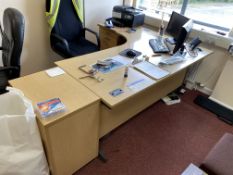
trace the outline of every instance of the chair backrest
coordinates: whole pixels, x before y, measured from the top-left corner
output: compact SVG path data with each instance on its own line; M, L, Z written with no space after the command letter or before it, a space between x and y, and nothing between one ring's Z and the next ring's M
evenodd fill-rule
M57 18L55 25L52 30L52 34L53 33L57 34L69 41L76 40L81 36L83 35L82 30L83 32L83 26L81 21L77 15L74 7L73 4L72 0L60 0L60 5Z
M3 19L3 30L2 45L3 49L2 54L3 65L7 67L11 66L19 68L17 69L12 70L8 76L9 79L16 78L20 76L20 66L21 68L20 59L22 49L24 37L24 30L25 26L24 19L23 15L17 10L12 8L8 8L4 10Z

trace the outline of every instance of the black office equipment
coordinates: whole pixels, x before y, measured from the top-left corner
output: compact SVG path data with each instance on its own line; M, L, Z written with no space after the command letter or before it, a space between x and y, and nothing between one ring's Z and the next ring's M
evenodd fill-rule
M140 56L142 53L136 50L128 48L129 49L126 49L120 52L119 55L131 58L134 58Z
M173 54L181 48L182 50L183 44L186 39L192 28L192 24L193 24L192 20L188 20L190 19L180 14L173 11L170 19L166 29L166 33L172 37L172 38L167 39L166 41L170 43L170 44L174 44L175 46L173 50Z
M173 11L167 26L165 32L170 35L170 36L174 38L174 40L178 40L177 39L179 36L180 31L182 27L185 23L189 21L189 18L186 17L174 11Z
M173 53L176 53L180 48L180 51L183 51L184 49L184 43L192 29L193 23L193 22L194 21L190 20L187 22L182 26L180 31L179 34L178 38L176 40L175 46L173 50Z
M149 41L149 45L150 45L154 53L166 53L170 52L170 51L166 44L164 39L161 37L159 36L153 39L150 39Z
M131 58L133 58L137 55L135 51L131 50L130 50L126 52L126 55Z
M68 58L76 56L94 52L99 51L100 47L100 44L99 37L96 32L93 31L87 28L84 28L82 23L80 19L77 15L74 7L72 3L72 0L61 0L60 3L57 19L55 24L51 32L50 38L50 42L52 49L60 55L65 58ZM85 31L89 32L95 36L98 44L97 45L89 41L85 38ZM47 2L49 2L52 0L47 0ZM46 3L49 5L51 3ZM49 9L51 8L46 8Z
M145 14L140 10L133 7L125 6L114 6L113 8L112 17L112 21L115 26L122 27L135 27L140 26L144 24Z
M192 39L188 44L189 49L192 51L202 42L199 38L200 37L196 37Z
M10 79L14 79L20 76L20 67L21 69L20 58L23 44L24 36L24 26L25 28L24 18L22 14L17 10L13 8L8 8L4 10L3 17L3 30L1 26L2 46L1 48L0 46L0 50L2 50L2 55L3 67L0 67L0 92L4 92L5 91L5 87L8 83L6 82Z

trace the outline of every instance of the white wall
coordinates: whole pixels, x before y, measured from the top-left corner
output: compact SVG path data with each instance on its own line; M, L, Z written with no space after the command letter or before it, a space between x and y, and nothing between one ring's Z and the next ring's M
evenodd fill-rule
M123 1L124 0L102 0L98 1L94 0L85 0L85 23L86 27L87 27L94 30L98 32L98 28L97 24L100 23L104 23L105 19L112 16L112 10L114 5L122 5Z
M218 81L214 89L213 93L210 98L221 105L222 105L232 110L233 110L233 96L232 92L233 86L232 78L233 72L233 60L231 56L231 59L228 60Z
M208 89L210 93L214 88L221 73L227 61L230 57L228 53L225 49L215 46L210 46L212 45L205 44L204 46L209 49L213 51L214 53L209 56L202 61L198 69L196 77L194 81L202 83L208 92Z
M45 7L45 1L29 0L1 0L0 13L2 19L4 9L8 7L12 7L18 9L24 15L25 19L25 32L24 43L21 58L22 70L21 74L24 75L39 71L50 67L55 65L53 63L55 59L52 58L58 58L58 56L51 51L49 41L49 35L48 28L45 17L44 13Z

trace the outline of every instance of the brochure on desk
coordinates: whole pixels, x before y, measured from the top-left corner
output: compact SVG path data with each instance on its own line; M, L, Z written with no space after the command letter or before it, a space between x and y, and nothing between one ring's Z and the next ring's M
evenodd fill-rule
M53 115L57 113L64 112L66 109L65 105L63 104L59 98L52 98L54 99L49 99L45 101L37 103L37 109L41 115L41 116L45 118L46 117Z
M134 65L134 68L139 71L153 79L157 80L162 78L165 77L170 74L168 71L164 70L153 64L147 61L143 61ZM132 63L132 59L121 57L123 56L118 55L113 57L105 59L106 60L111 60L113 64L111 64L110 68L109 66L105 68L106 67L99 67L98 69L98 64L92 65L92 67L97 69L101 72L104 73L108 73L113 71L119 68L124 66L129 65Z
M150 77L157 80L165 77L170 74L169 72L163 69L162 69L155 65L147 61L144 61L139 63L135 65L134 64L134 68L145 74Z
M125 58L119 55L116 56L107 58L103 60L100 61L111 61L111 64L108 66L100 66L97 64L92 65L93 68L96 69L101 72L105 74L108 73L109 73L122 67L127 65L131 64L132 60L132 59Z

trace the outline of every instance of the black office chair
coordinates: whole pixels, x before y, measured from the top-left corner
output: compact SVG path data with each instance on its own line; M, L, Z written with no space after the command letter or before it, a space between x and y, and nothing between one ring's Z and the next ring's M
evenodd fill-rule
M12 8L6 8L8 9L4 10L3 17L3 30L0 24L0 30L2 38L2 47L0 47L0 50L2 50L2 57L3 67L0 67L0 93L4 93L9 79L13 79L19 77L20 75L20 67L21 69L20 58L23 44L24 36L24 30L25 26L24 19L23 15L17 10Z
M51 46L53 50L63 57L68 58L76 56L94 52L99 51L100 47L99 37L98 37L97 33L87 28L84 28L81 21L77 15L75 11L75 9L72 3L72 0L61 0L58 14L56 22L51 32L50 39ZM87 31L95 35L98 45L95 44L85 39L85 32ZM47 0L46 8L48 12L50 1L51 0Z

